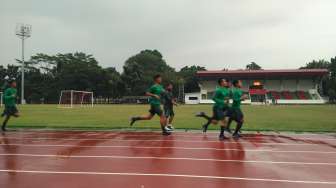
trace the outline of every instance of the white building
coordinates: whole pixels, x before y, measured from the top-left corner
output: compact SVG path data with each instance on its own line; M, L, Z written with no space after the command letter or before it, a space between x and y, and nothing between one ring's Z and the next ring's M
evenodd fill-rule
M198 95L199 103L212 103L211 99L216 88L218 78L225 78L231 80L242 80L244 92L250 96L249 100L244 101L244 103L263 104L271 103L278 104L322 104L326 102L320 95L319 92L321 88L321 79L328 74L328 69L287 69L283 70L235 70L213 71L201 71L197 72L197 76L200 80L199 85L201 89ZM196 96L194 92L192 96L194 100Z

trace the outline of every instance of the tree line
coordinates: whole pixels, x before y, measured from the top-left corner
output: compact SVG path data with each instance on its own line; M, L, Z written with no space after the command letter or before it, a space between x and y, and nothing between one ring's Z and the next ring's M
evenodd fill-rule
M124 96L142 96L152 81L153 74L162 74L165 83L172 83L175 87L176 95L179 84L183 84L185 92L194 92L199 91L198 83L198 79L195 75L197 71L206 70L205 67L195 65L191 66L185 66L178 71L174 68L168 65L163 56L158 50L144 50L132 56L125 61L121 74L113 67L105 67L100 66L98 61L92 56L81 52L50 55L39 53L32 56L29 60L25 62L25 98L28 103L40 103L42 99L46 103L58 103L59 95L61 90L74 90L93 91L95 97L110 98L120 98ZM329 89L325 93L331 96L336 95L335 77L336 73L336 63L334 57L330 62L322 60L309 62L304 68L327 68L332 72L328 78L324 78L324 83ZM4 88L6 76L17 80L20 87L21 76L20 66L14 65L7 65L7 67L0 66L0 78L2 78L0 83ZM258 64L252 62L245 67L250 70L257 70L262 68ZM18 64L22 64L20 60L16 60Z

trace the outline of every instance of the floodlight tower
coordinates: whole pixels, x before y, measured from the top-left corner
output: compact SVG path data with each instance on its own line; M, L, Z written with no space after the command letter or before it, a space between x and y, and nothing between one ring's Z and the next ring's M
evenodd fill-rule
M22 43L22 57L21 74L21 104L25 104L24 93L24 72L25 68L24 53L24 41L25 39L30 37L31 35L32 29L31 25L25 24L19 23L21 24L17 24L16 28L16 32L15 32L17 36L21 39Z

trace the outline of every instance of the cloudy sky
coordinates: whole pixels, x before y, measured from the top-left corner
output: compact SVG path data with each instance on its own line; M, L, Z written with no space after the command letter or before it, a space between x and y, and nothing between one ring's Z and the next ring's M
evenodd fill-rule
M54 54L81 51L94 55L103 67L113 66L121 71L124 62L127 58L144 49L157 49L162 52L168 64L178 69L186 65L191 65L195 64L205 66L209 69L218 69L227 68L234 69L243 67L249 62L254 61L266 68L296 68L313 59L328 59L336 54L336 0L331 0L1 0L0 11L0 64L14 63L14 59L20 57L20 40L13 34L16 23L28 23L32 25L33 29L32 37L27 40L26 57L38 53Z

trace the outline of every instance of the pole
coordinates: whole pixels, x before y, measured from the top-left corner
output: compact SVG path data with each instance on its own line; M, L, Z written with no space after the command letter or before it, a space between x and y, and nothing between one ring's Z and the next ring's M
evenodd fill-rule
M25 69L24 60L24 37L22 37L22 60L21 75L21 104L25 104L24 93L24 67Z

